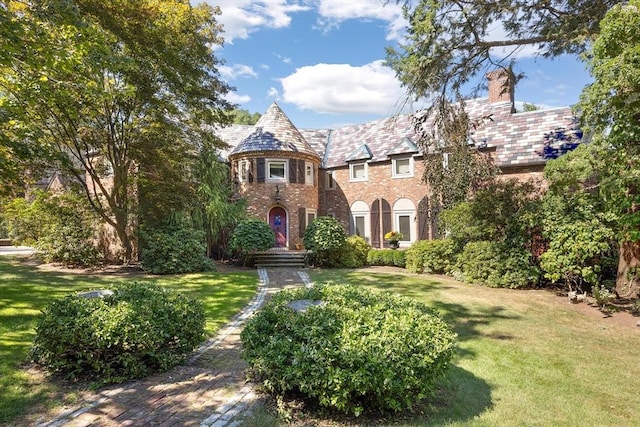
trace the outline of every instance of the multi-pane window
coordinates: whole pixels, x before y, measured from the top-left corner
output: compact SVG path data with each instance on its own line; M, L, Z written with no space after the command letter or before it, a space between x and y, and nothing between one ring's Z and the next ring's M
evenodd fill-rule
M350 164L350 181L363 181L367 180L367 163L356 163L354 164Z
M238 171L239 177L239 181L242 182L247 182L248 180L249 168L249 162L246 160L241 160L239 163Z
M354 234L361 237L365 237L365 216L361 215L357 215L355 216L354 217Z
M402 241L413 241L411 234L412 229L411 224L411 214L397 214L396 216L397 228L399 232L403 235Z
M327 171L325 177L326 177L325 188L328 189L333 189L335 188L335 184L334 180L333 173L332 171Z
M315 220L316 216L316 211L314 211L307 209L306 214L306 226L308 226Z

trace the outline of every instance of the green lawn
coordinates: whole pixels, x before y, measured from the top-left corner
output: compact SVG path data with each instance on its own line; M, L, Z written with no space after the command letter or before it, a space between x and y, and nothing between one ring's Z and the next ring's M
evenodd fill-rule
M34 335L34 329L40 310L46 306L49 302L70 292L104 287L113 282L132 279L111 276L67 274L44 271L22 264L12 258L0 258L0 424L9 422L34 406L53 404L49 400L49 396L57 391L55 385L46 381L35 380L19 366L25 359ZM257 276L254 271L226 274L210 273L142 278L137 279L155 283L181 291L203 302L207 316L206 330L208 334L212 335L245 305L254 296L257 286Z
M640 349L640 328L620 325L596 313L592 315L584 313L584 306L577 307L545 290L517 290L495 289L464 284L449 279L407 274L387 274L362 271L332 270L310 274L315 282L331 281L370 287L415 298L436 308L459 335L459 348L449 373L441 385L441 397L424 415L411 418L400 417L400 425L466 426L637 426L640 421L640 394L638 390L640 371L638 356Z

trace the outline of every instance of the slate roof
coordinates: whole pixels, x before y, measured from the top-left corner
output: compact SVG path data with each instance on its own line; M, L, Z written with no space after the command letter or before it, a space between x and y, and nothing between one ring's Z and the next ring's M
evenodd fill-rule
M296 151L316 155L323 159L322 168L346 167L349 161L364 160L371 162L388 161L391 155L408 154L420 154L416 144L418 139L413 127L411 114L398 115L361 124L347 126L336 129L296 129L275 102L255 126L235 125L216 131L218 136L235 148L232 153L269 150ZM545 134L559 128L574 129L576 124L570 107L541 110L512 114L510 102L489 102L487 97L467 101L466 108L472 120L489 114L493 118L471 134L475 143L495 150L496 165L500 167L541 164L546 161L537 153L542 152ZM367 155L359 155L363 146L367 149Z
M231 152L230 155L249 152L266 151L294 152L307 154L316 157L320 157L317 152L313 149L300 132L291 122L286 115L275 102L274 102L260 118L253 128Z

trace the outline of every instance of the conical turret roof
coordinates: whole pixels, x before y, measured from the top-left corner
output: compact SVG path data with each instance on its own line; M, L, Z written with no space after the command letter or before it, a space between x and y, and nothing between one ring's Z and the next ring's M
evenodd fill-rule
M319 156L312 148L303 136L277 104L274 102L261 117L255 125L254 130L240 142L230 154L231 156L243 153L261 151L269 151L292 152L310 155L319 159Z

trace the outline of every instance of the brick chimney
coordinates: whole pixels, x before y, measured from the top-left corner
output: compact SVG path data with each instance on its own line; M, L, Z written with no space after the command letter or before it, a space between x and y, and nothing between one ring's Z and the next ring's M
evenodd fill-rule
M488 81L489 103L506 102L510 102L512 106L512 111L514 108L514 92L515 84L514 86L515 76L510 68L504 69L503 68L487 73L486 76Z

